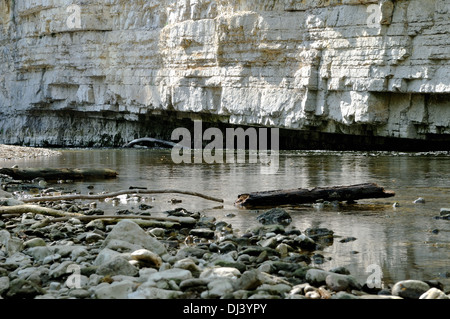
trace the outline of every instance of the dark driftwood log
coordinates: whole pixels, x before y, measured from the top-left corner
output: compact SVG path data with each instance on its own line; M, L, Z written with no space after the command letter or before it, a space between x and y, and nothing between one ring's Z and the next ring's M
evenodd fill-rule
M114 178L119 174L115 171L110 169L79 169L57 168L0 168L0 174L4 174L9 176L15 179L24 180L32 180L36 178L43 178L46 180L58 180L62 179L67 180L96 179Z
M314 203L318 200L331 201L352 201L371 198L385 198L395 196L395 192L390 191L386 191L381 187L374 183L365 183L356 185L327 187L323 188L319 187L312 189L298 189L280 190L257 192L239 195L235 203L236 206L245 207L273 207L281 205L289 205Z

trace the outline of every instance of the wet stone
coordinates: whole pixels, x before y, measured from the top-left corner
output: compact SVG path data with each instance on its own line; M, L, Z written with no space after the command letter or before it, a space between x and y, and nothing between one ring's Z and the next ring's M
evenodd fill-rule
M398 282L393 286L392 291L392 295L401 297L407 299L419 299L421 295L428 291L430 287L427 283L417 280L407 280Z
M306 281L313 286L318 287L326 284L326 279L328 275L333 274L333 273L324 270L318 269L310 269L306 272L305 279Z
M294 243L295 247L298 247L302 249L309 250L315 250L317 245L315 241L309 237L304 234L302 234L300 235L295 237L294 239Z
M330 269L330 272L337 273L337 274L350 275L350 271L346 268L341 266L339 267L338 267Z
M344 238L338 241L341 243L346 243L351 242L357 240L357 238L353 237L348 237Z
M218 245L218 249L221 254L225 254L232 251L235 251L237 248L235 244L231 242L225 242Z
M257 216L257 220L261 223L265 225L272 224L278 224L287 225L291 223L292 221L292 217L283 209L278 208L274 208L270 210L265 212L264 213Z
M362 288L355 278L349 275L345 275L333 273L332 273L327 276L325 280L327 287L333 291L337 292L342 291L346 291L350 289L355 289L359 290Z
M325 257L321 254L315 253L317 254L314 254L311 258L312 262L313 262L318 265L323 264L325 261Z
M305 230L305 235L315 241L319 240L324 241L328 241L332 243L333 241L334 232L333 231L326 228L309 228Z

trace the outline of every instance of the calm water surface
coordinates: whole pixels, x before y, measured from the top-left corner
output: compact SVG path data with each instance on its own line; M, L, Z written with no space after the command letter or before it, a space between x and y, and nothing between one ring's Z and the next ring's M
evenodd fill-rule
M263 211L238 209L232 205L240 193L291 188L307 188L375 182L389 190L396 191L396 196L392 198L359 201L356 205L345 205L320 209L310 206L292 207L287 209L293 218L291 226L303 231L310 227L323 227L333 230L336 236L334 242L322 252L326 261L318 266L326 270L339 266L346 266L360 282L364 283L370 274L367 268L371 265L378 265L382 268L384 285L407 279L440 280L448 290L450 286L450 238L450 221L434 219L442 207L450 207L450 154L435 154L336 152L313 152L297 151L281 152L278 173L274 175L261 175L260 164L174 164L169 150L133 149L83 150L64 150L62 156L26 160L8 161L1 164L6 167L16 164L22 167L112 168L118 171L119 175L115 180L56 185L82 193L123 190L133 186L146 187L150 189L174 189L194 191L225 199L224 205L194 197L174 194L154 195L152 214L156 216L159 212L177 207L201 211L206 215L231 223L235 232L242 235L248 228L258 225L256 216ZM132 207L137 209L136 203L124 201L115 206L110 203L101 203L100 207L113 213L118 210ZM182 199L182 203L174 205L167 202L172 198ZM420 196L426 200L426 204L412 204ZM338 240L348 237L356 237L354 241L342 243ZM398 202L401 206L394 209L393 202ZM87 189L88 184L95 187L91 190ZM230 212L236 215L229 217Z

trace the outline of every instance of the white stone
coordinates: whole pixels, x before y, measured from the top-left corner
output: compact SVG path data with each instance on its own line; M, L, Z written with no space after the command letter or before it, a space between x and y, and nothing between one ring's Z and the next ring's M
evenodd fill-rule
M227 278L234 279L238 278L241 274L239 270L235 268L231 267L217 267L213 268L207 268L203 270L199 276L201 278Z
M133 252L130 255L133 260L136 260L144 263L148 263L155 266L155 267L159 268L162 264L163 263L161 258L159 255L152 252L146 249L141 249Z
M449 297L442 291L438 289L433 287L434 288L431 288L420 296L419 299L449 299Z

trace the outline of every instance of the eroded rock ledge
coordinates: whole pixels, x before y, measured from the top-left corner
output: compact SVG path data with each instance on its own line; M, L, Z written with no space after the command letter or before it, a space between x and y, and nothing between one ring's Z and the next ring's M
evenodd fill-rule
M448 148L450 137L450 41L449 0L371 1L348 0L310 1L291 0L225 1L221 0L87 1L79 5L79 16L68 8L73 2L64 0L0 0L0 138L3 143L33 145L116 146L145 135L167 137L171 128L177 127L185 119L202 119L206 122L239 125L273 126L289 130L292 134L319 146L329 133L361 141L362 146L381 138L399 138L417 145ZM158 118L168 121L163 125L154 125ZM381 9L370 12L371 5Z

